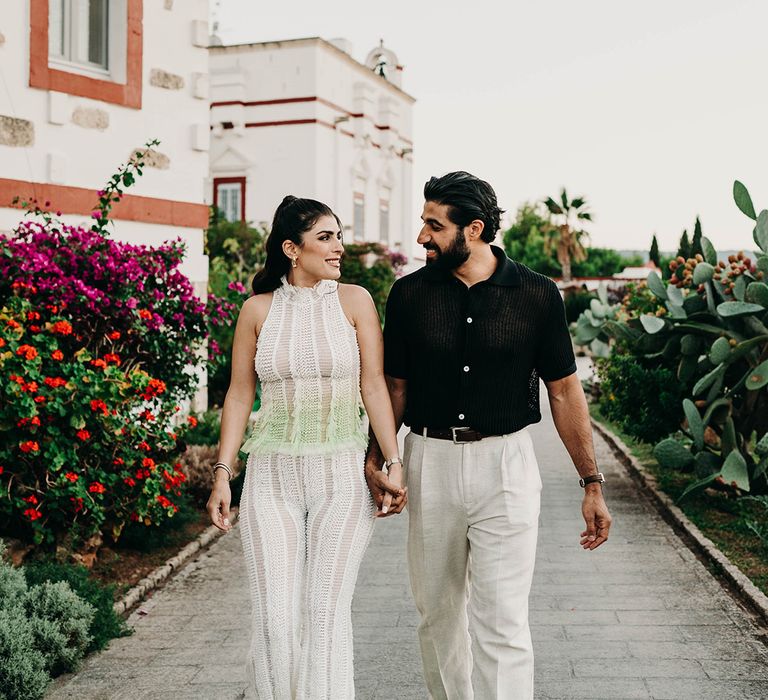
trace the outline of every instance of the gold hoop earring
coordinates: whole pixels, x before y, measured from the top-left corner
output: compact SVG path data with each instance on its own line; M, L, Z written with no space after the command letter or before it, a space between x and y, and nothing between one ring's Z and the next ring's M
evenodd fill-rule
M291 258L291 264L292 268L296 268L297 266L297 259L298 258L295 257Z

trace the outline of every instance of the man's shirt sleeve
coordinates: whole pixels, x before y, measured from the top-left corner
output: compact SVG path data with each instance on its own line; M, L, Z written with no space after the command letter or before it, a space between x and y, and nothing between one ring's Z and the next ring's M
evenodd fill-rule
M387 299L384 332L384 373L390 376L402 379L408 379L408 371L409 363L408 359L407 332L405 321L405 316L402 302L401 285L396 282L393 286Z
M548 287L545 305L544 323L537 354L536 367L537 372L544 381L554 381L568 376L576 371L576 367L571 338L567 323L564 304L556 285L553 281Z

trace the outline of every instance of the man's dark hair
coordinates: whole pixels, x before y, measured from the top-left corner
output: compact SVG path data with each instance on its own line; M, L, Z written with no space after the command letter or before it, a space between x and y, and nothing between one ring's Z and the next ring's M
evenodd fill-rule
M496 195L492 187L486 182L464 171L455 171L439 177L431 177L424 187L424 200L448 206L448 216L451 222L462 228L468 225L474 220L481 220L485 224L481 239L488 243L493 241L500 226L500 215L505 211L498 207Z

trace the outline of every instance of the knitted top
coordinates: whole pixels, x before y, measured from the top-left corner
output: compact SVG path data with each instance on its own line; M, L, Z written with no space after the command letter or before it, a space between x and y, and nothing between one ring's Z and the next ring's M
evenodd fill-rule
M258 338L254 365L262 386L261 403L252 432L241 448L242 452L259 454L274 453L294 455L326 454L366 449L367 436L362 429L363 406L360 393L360 359L356 331L345 316L339 299L337 281L321 280L313 288L292 286L283 276L281 286L274 291L271 306Z

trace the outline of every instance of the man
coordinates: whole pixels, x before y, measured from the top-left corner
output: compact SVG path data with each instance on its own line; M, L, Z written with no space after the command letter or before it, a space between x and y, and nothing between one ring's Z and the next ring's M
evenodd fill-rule
M431 698L455 700L533 699L533 657L528 620L528 599L534 566L541 482L527 425L539 421L539 377L546 385L555 425L578 471L584 491L582 510L586 526L580 537L583 549L594 550L607 540L611 519L602 495L602 476L597 471L587 406L576 368L561 297L553 281L507 258L501 249L490 245L500 227L500 211L491 185L465 172L453 172L425 183L423 225L417 241L426 248L427 266L395 282L388 300L385 328L385 372L398 426L403 420L410 428L403 455L409 514L408 556L411 585L421 620L418 631L426 682ZM391 487L381 469L382 456L373 438L366 460L366 479L379 507L390 505ZM406 496L397 496L385 516L402 511Z

